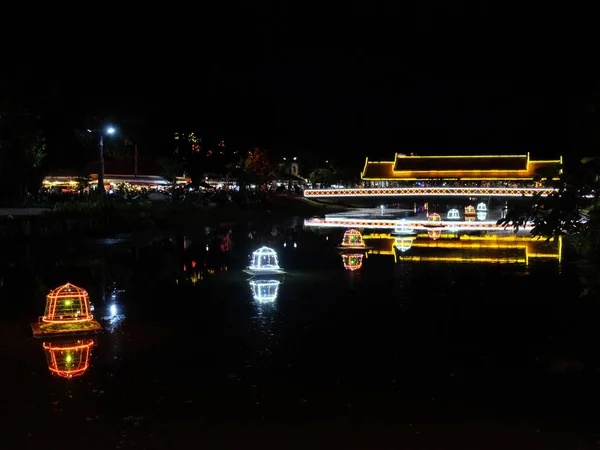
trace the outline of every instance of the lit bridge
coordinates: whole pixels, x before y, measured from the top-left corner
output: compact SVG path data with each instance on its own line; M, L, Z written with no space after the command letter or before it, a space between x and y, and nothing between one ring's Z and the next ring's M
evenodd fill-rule
M374 197L385 196L389 197L414 196L462 196L469 197L486 196L509 197L520 197L524 196L529 197L536 195L546 196L555 191L551 188L511 188L507 187L503 188L477 187L405 187L403 188L361 188L339 189L315 189L305 190L304 197L311 198L354 197Z

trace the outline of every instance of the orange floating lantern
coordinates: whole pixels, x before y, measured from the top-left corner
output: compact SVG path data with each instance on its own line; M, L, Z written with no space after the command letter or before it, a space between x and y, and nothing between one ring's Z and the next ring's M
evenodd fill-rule
M32 324L34 336L43 336L60 334L65 333L81 333L94 332L102 329L101 325L93 319L91 312L90 300L87 291L69 283L68 283L51 291L48 295L46 301L46 305L44 314L37 323Z

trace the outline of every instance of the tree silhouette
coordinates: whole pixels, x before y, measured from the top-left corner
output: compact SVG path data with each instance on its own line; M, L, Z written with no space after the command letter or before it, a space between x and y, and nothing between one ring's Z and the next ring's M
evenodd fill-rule
M258 182L262 183L266 181L271 171L271 166L268 155L266 151L257 147L254 147L247 157L245 164L245 170L251 174L256 178Z

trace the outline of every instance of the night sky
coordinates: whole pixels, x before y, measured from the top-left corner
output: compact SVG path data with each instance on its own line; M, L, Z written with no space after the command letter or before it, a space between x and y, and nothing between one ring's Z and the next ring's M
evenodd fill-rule
M278 7L262 2L237 11L239 19L221 16L218 20L203 19L194 27L181 26L176 35L165 30L151 34L135 31L136 43L121 34L119 51L112 57L71 59L57 63L51 75L62 98L56 109L57 122L74 123L87 115L106 116L127 124L135 116L149 152L162 152L174 130L193 130L209 139L225 139L230 147L264 146L275 154L314 154L345 159L361 165L365 157L388 159L396 152L431 154L530 153L537 158L566 155L581 125L581 109L594 85L593 62L571 46L575 40L556 33L555 21L565 12L497 10L482 2L477 8L462 2L430 2L426 5L402 6L403 11L351 6L334 19L315 19L314 11L297 11L281 3Z

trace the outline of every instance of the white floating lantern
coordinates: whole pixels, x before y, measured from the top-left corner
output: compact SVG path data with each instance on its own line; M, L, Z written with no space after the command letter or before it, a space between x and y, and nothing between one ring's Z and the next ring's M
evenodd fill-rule
M255 301L261 303L272 303L277 299L280 281L276 280L254 280L249 282L252 294Z
M247 273L252 275L269 274L282 274L285 272L280 268L276 251L268 247L261 247L252 254L252 261L249 267L244 271Z

